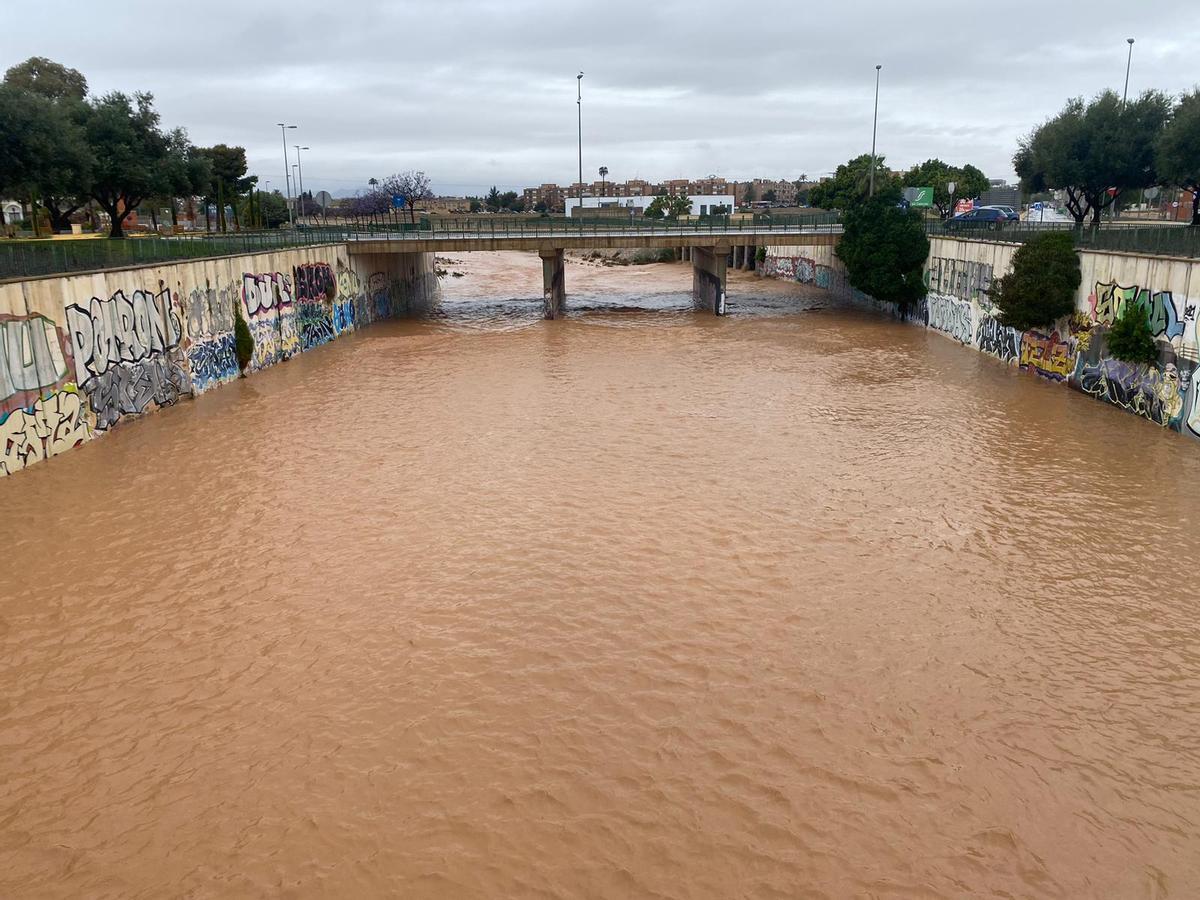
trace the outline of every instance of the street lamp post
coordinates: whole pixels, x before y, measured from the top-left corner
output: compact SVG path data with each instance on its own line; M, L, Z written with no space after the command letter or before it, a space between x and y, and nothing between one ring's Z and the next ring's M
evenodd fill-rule
M874 190L875 169L876 163L876 144L877 122L879 90L880 76L881 65L877 64L875 68L877 74L873 121L872 144L869 183L869 196L873 196Z
M581 101L581 82L584 74L581 70L577 76L577 105L578 127L579 191L579 203L581 214L583 207L583 199L582 134Z
M293 163L291 166L291 176L293 185L298 185L297 164ZM299 202L300 198L297 194L295 209L297 214L296 218L299 219Z
M304 192L302 176L302 167L300 159L300 154L301 150L310 150L308 146L292 145L295 147L297 160L297 172L299 180L299 206L301 219L303 218L304 204Z
M289 213L289 223L294 226L294 221L292 217L291 198L291 188L289 178L289 163L287 151L286 136L286 130L291 129L296 129L297 125L288 125L284 123L277 123L281 129L285 162L285 189L287 202Z
M1122 107L1124 108L1127 99L1131 60L1132 52L1132 48L1135 41L1134 38L1126 38L1127 42L1129 46L1123 96L1123 102Z

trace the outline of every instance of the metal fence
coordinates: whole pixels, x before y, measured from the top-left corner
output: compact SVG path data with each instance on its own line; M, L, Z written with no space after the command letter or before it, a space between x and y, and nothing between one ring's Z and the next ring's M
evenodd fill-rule
M1200 259L1200 229L1174 224L1150 225L1135 223L1106 223L1103 227L1077 226L1072 223L1047 223L1029 222L983 223L975 225L932 220L927 223L927 233L931 236L957 237L1016 243L1025 242L1037 235L1049 232L1069 233L1078 249L1103 250Z
M242 232L225 235L184 235L168 237L132 237L121 240L90 238L71 240L17 240L0 242L0 281L73 272L120 268L208 257L259 253L301 246L339 242L346 240L346 230L321 228L290 231Z

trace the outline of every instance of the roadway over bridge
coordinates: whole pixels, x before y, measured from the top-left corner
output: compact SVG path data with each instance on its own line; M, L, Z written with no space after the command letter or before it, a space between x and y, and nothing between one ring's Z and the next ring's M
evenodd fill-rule
M697 306L721 316L724 312L727 265L747 266L757 247L772 244L803 245L834 245L841 232L840 224L805 224L801 222L686 222L680 223L645 221L613 224L564 220L539 220L528 222L491 222L483 218L434 228L390 231L370 230L346 235L350 255L370 257L383 268L389 255L508 250L537 251L543 260L544 315L552 319L561 315L565 301L564 250L672 249L693 262L693 299Z

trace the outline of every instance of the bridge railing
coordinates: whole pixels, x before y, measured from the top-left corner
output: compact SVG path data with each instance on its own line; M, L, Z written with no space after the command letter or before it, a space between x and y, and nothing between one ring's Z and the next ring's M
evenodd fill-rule
M342 224L333 226L218 234L185 234L169 236L139 236L116 240L102 238L22 240L0 240L0 281L75 272L105 270L210 257L263 253L304 246L370 239L421 240L448 238L536 238L605 236L617 234L660 236L707 234L730 236L767 233L836 233L841 230L836 215L826 214L801 217L736 217L712 216L673 220L620 220L612 223L598 217L582 220L562 218L493 219L482 217L449 219L424 218L415 223Z
M429 218L413 225L364 224L348 226L350 233L360 239L378 238L423 240L442 238L534 238L564 236L577 237L631 234L654 236L707 234L730 235L770 232L789 233L840 233L840 219L836 213L820 213L809 216L703 216L674 219L659 219L603 217L559 218L551 217L522 219L478 217Z

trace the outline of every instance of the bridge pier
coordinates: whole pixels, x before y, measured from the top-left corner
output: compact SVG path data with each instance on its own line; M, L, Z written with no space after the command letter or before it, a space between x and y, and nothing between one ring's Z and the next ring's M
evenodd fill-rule
M726 314L726 277L729 246L717 246L711 247L691 247L691 257L693 265L693 302L697 310L709 311L719 316Z
M544 319L557 319L563 314L565 303L565 273L564 252L563 248L548 248L544 247L539 249L543 270Z

